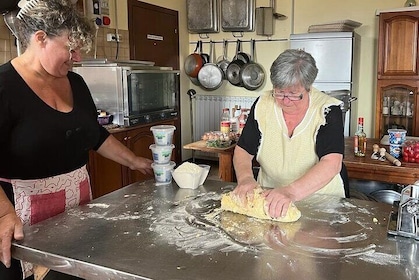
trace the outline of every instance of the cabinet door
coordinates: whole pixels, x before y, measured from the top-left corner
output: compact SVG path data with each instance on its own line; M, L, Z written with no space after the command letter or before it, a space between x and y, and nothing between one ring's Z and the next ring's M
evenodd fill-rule
M418 83L414 81L389 81L383 80L378 82L376 124L376 138L380 138L387 133L387 130L393 128L399 128L406 129L409 135L415 136L419 135L417 116L417 105Z
M117 163L102 156L96 152L91 151L89 157L89 174L90 174L93 198L96 198L120 188L123 186L123 179L124 167ZM125 131L120 133L113 133L112 135L122 142L126 136Z
M149 148L151 144L154 144L154 138L152 133L150 130L151 125L128 131L127 133L126 142L127 147L131 150L138 156L153 159L151 150ZM154 178L154 175L143 174L138 171L128 169L127 175L124 179L124 186L135 182L142 181L148 179ZM179 153L180 156L180 147L178 143L179 135L179 131L175 130L173 141L175 148L172 152L172 160L176 162L180 159L176 157ZM154 125L174 125L178 128L176 119L169 121L165 121Z
M390 13L384 13L380 14L379 25L379 36L378 69L378 78L381 79L419 79L418 56L418 35L419 11L408 11L410 12Z
M135 0L128 0L128 9L129 41L130 59L135 60L142 60L155 62L155 66L167 66L175 69L179 69L179 44L178 11L172 10L146 3Z
M152 154L149 146L154 143L154 139L151 131L149 126L143 127L138 129L132 130L127 133L127 141L126 143L129 149L134 152L138 156L147 158L152 159ZM153 175L143 174L141 172L134 170L128 170L128 171L124 180L124 186L138 181L142 181L148 179L153 178Z

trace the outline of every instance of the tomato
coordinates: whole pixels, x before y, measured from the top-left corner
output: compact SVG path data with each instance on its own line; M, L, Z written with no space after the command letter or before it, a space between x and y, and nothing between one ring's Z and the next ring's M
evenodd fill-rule
M413 150L415 154L418 154L419 152L419 147L415 147Z
M415 142L415 143L411 145L415 148L419 148L419 142Z
M415 158L411 157L409 157L409 162L414 163L416 162Z

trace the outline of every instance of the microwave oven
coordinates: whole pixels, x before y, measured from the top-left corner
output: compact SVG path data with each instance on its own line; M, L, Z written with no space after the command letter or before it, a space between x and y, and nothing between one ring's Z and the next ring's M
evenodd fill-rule
M130 126L170 119L177 117L179 110L180 72L169 67L158 67L142 62L129 61L127 62L114 62L105 60L74 64L73 71L81 75L88 86L96 106L98 110L105 111L114 117L112 123L123 126Z

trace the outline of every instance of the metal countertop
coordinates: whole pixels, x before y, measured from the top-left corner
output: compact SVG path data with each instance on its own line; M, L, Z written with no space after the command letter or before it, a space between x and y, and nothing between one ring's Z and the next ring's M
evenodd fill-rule
M89 204L73 209L25 229L24 241L14 242L12 250L13 257L42 265L58 271L89 279L285 279L399 279L419 279L419 252L417 243L413 239L387 236L387 223L391 206L376 202L353 199L341 199L325 196L315 196L303 202L296 203L302 213L301 219L294 223L279 223L257 220L237 214L217 210L221 192L230 190L235 186L231 183L208 180L196 190L179 189L175 183L165 186L155 186L154 181L133 184L94 200Z

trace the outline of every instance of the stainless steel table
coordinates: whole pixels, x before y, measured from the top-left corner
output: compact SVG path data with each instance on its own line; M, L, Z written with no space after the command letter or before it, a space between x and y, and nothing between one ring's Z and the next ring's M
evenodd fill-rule
M153 181L133 184L94 200L87 205L82 206L25 229L25 240L13 244L12 254L16 258L35 263L66 273L89 279L278 279L418 279L419 252L415 241L411 239L387 236L386 230L388 217L391 207L385 204L353 199L338 199L325 196L314 196L306 201L297 203L302 213L301 220L290 224L261 221L228 212L220 212L218 208L220 193L234 187L231 183L207 180L198 190L179 189L175 184L166 186L155 186Z

